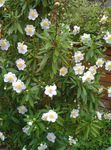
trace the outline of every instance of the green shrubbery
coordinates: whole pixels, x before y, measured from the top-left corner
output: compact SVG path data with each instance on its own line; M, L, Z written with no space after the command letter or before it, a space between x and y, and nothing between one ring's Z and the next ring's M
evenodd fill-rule
M1 33L0 46L0 64L1 68L0 81L0 133L1 145L7 145L12 150L43 150L47 149L52 150L106 150L111 144L111 113L105 110L101 106L101 101L104 89L100 84L100 79L104 71L104 67L107 71L111 71L111 61L106 60L104 54L105 48L111 44L110 23L110 8L101 10L100 4L90 3L85 0L62 0L61 2L57 1L39 0L22 0L13 2L12 0L2 0L0 7L1 25L0 29ZM108 90L108 95L111 95L110 86Z

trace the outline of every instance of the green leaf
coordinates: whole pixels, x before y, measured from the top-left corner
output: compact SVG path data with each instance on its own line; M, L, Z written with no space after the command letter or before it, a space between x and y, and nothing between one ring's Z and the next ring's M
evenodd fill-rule
M16 25L17 25L17 28L20 33L23 34L23 31L21 26L18 22Z
M43 58L43 59L39 65L40 66L38 70L36 71L38 72L42 70L45 66L48 60L49 56L50 55L45 55Z

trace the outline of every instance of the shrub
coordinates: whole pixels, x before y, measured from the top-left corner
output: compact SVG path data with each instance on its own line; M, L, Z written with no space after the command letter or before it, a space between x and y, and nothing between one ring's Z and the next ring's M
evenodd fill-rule
M104 51L104 47L110 44L111 40L110 35L107 31L110 21L106 18L102 18L99 4L92 4L86 1L81 0L77 1L46 1L34 0L27 1L23 0L14 2L10 0L7 0L0 9L0 14L2 17L1 25L0 56L1 71L0 82L0 110L0 125L1 129L0 136L2 145L6 145L13 150L17 149L42 150L48 149L59 150L68 150L79 149L83 150L90 149L94 150L107 148L111 144L110 133L110 126L111 114L109 113L104 114L104 110L100 107L101 99L103 95L100 83L100 79L103 71L102 67L111 72L111 62L105 60Z

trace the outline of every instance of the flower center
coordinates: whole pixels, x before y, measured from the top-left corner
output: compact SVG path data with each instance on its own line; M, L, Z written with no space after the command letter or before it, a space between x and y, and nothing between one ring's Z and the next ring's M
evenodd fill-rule
M1 45L3 47L5 47L7 43L4 41L3 41Z
M28 28L27 31L30 33L32 33L32 28Z
M54 119L54 115L52 113L50 116L51 119Z
M22 63L18 63L18 67L22 68L21 67L24 65Z
M19 89L23 88L22 87L21 83L20 85L19 83L16 87Z
M109 36L108 39L109 40L111 41L111 36Z
M45 21L43 24L43 26L44 26L48 27L49 25L49 23Z
M35 15L35 12L32 11L31 13L32 17L35 17L36 13Z
M49 88L49 93L52 94L52 90L53 89Z
M13 79L12 75L11 77L10 75L8 78L9 81L12 81Z

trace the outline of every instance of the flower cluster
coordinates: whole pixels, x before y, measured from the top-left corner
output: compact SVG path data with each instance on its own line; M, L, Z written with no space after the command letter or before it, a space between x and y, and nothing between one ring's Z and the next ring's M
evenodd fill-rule
M8 72L8 73L4 75L4 82L7 82L12 83L13 90L17 92L18 93L19 93L26 89L26 87L23 82L19 79L17 79L16 75L11 72Z

